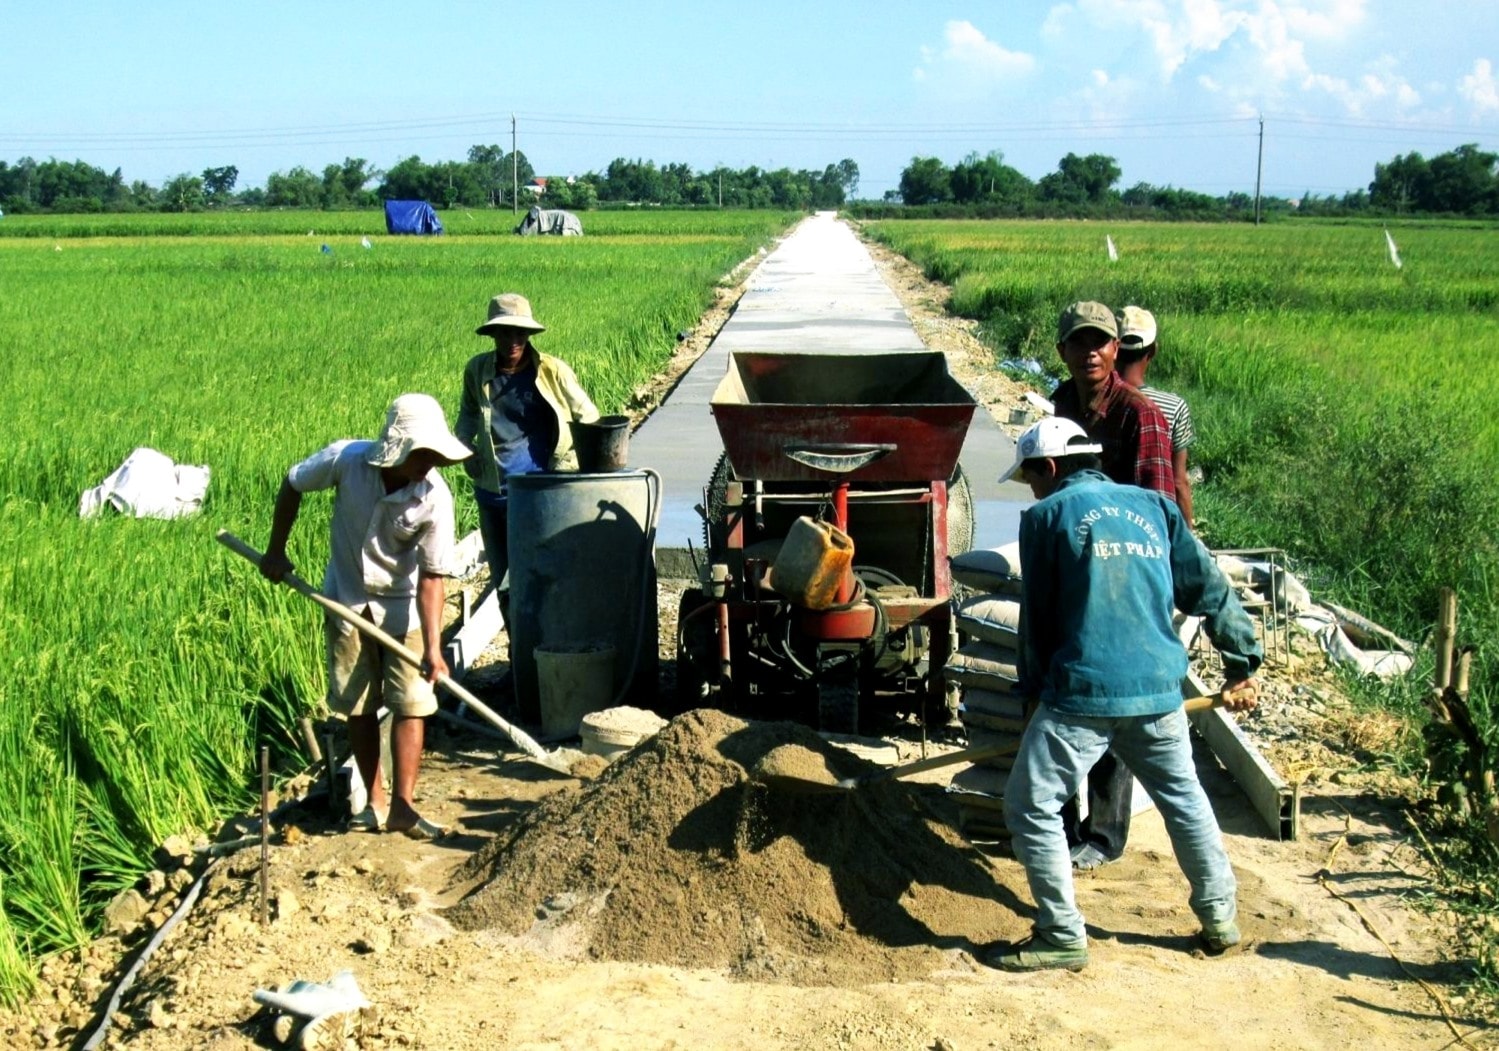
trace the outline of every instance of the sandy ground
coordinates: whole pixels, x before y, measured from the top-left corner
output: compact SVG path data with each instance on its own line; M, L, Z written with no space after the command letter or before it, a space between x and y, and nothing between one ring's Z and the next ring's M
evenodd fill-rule
M1335 711L1325 713L1302 749L1282 741L1284 754L1306 756L1300 842L1267 840L1247 803L1208 755L1199 760L1239 875L1245 946L1213 960L1194 952L1186 890L1157 815L1139 815L1126 859L1078 882L1080 903L1090 922L1091 964L1082 973L1000 974L976 961L986 945L1026 930L1030 899L1017 863L966 847L947 831L955 815L940 770L879 800L903 813L902 833L912 865L890 897L924 935L898 945L862 931L857 908L817 923L862 945L859 971L798 967L792 947L769 944L784 966L753 978L741 967L697 967L602 958L564 885L535 903L535 920L507 928L458 930L444 911L504 872L475 874L464 866L499 838L519 836L532 810L557 793L585 794L625 768L580 756L569 777L520 760L490 738L433 722L419 805L452 834L429 844L385 834L344 833L321 801L287 809L269 847L267 924L258 923L260 850L251 846L211 864L198 902L165 938L116 1013L105 1047L234 1049L278 1046L271 1016L251 1000L252 991L351 970L373 1007L351 1020L348 1046L472 1049L939 1048L1215 1047L1412 1049L1499 1044L1451 998L1463 965L1444 956L1447 935L1401 901L1428 886L1419 854L1411 848L1397 792L1353 769ZM164 858L163 869L142 885L143 913L81 955L49 963L46 988L27 1009L0 1018L5 1046L80 1047L125 968L205 866ZM1019 390L985 372L986 355L966 325L941 318L944 293L906 268L891 279L919 326L1002 421ZM774 888L787 900L853 876L793 837L777 849L808 854L807 884ZM717 920L668 887L643 919L664 931ZM933 850L949 851L985 891L964 890L920 861ZM1283 675L1273 696L1291 704L1301 677L1328 695L1327 675L1310 666ZM661 598L664 686L669 687L674 593ZM885 749L903 760L920 755L913 730L893 727ZM670 387L665 379L636 398L642 413ZM880 829L878 811L864 800L860 828ZM556 834L601 835L581 822ZM625 842L637 827L626 820L616 834Z

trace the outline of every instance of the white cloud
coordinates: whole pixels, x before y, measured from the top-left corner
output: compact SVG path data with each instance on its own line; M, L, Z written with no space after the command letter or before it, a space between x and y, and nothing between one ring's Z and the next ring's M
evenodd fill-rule
M922 81L948 75L972 84L992 84L1010 81L1029 74L1036 66L1036 59L1028 53L1008 50L987 38L981 30L968 21L956 20L947 22L944 28L944 45L939 49L924 46L920 49L921 63L914 72L915 80Z
M1380 104L1402 111L1409 111L1420 104L1422 95L1394 70L1394 60L1387 56L1372 65L1371 69L1351 80L1325 74L1309 74L1302 82L1302 87L1309 91L1320 91L1330 96L1341 104L1347 113L1353 116L1364 116L1371 107Z
M1344 38L1349 31L1363 22L1369 0L1314 0L1306 4L1286 4L1283 9L1285 19L1291 30L1301 36L1335 41Z
M1107 87L1110 83L1110 77L1107 71L1100 69L1094 69L1091 74L1092 79L1095 85L1099 87Z
M1499 83L1496 79L1492 63L1487 59L1480 59L1475 62L1472 72L1460 79L1458 86L1459 94L1470 103L1478 115L1499 110Z

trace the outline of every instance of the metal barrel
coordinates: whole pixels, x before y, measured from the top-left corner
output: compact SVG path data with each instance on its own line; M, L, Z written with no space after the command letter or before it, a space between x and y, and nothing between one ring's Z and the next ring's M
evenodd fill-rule
M516 697L523 720L535 724L542 718L536 649L610 644L615 650L613 694L620 702L648 708L656 703L658 633L652 504L660 498L653 471L638 470L601 473L537 473L509 477L508 540L510 563L509 631Z

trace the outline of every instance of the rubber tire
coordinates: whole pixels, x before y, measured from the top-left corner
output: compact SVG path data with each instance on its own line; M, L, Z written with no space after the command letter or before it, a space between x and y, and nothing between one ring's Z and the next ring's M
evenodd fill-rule
M836 672L822 677L816 685L818 709L818 728L824 732L848 734L857 734L859 719L859 680L856 672L849 670Z
M689 589L682 594L678 609L679 640L676 657L676 685L674 698L678 712L684 712L695 708L715 706L717 690L712 687L712 673L716 666L718 649L714 620L705 614L681 628L687 615L711 601L700 589Z

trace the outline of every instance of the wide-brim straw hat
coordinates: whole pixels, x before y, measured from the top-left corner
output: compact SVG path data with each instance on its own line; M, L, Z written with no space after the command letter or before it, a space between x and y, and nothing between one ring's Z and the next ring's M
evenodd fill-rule
M452 434L448 427L440 404L431 395L419 394L403 394L391 403L380 435L366 458L369 464L380 468L400 466L416 449L428 449L452 464L471 456L472 450Z
M498 328L511 328L524 330L530 332L543 332L546 328L534 319L529 301L522 295L515 293L504 293L493 297L489 303L487 320L476 329L477 334L488 335Z

